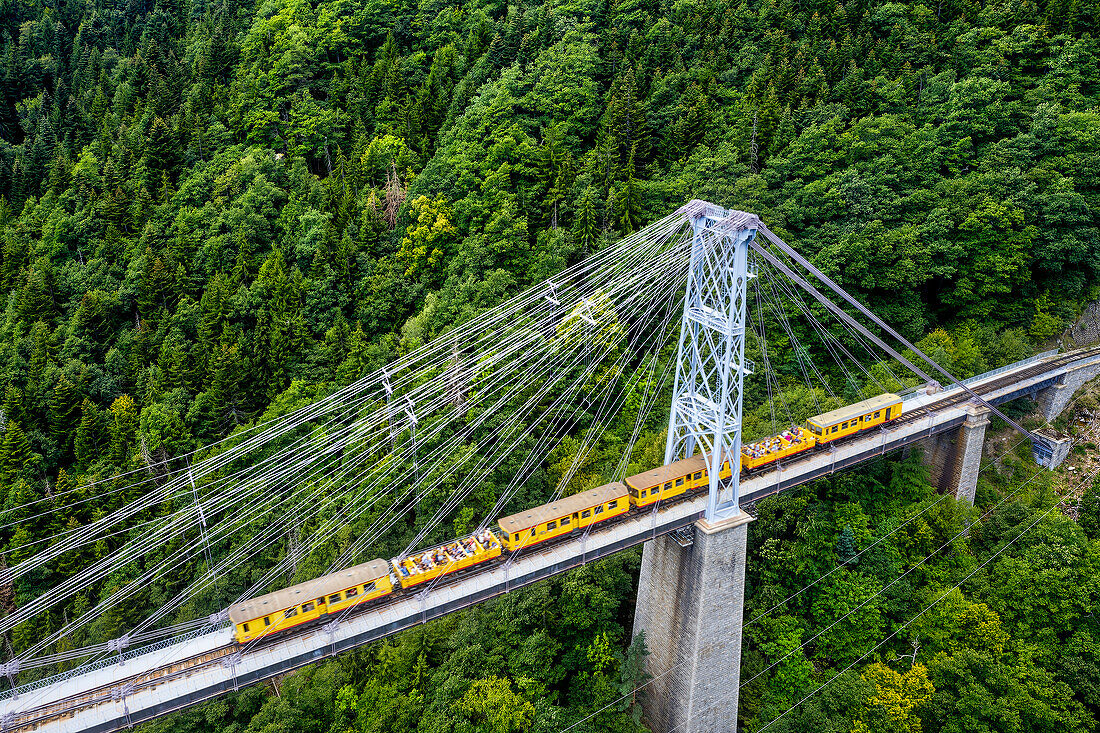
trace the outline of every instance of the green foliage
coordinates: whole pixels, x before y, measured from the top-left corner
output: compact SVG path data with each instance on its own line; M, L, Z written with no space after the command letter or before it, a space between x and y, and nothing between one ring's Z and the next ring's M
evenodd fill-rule
M0 536L11 563L58 533L85 525L149 488L122 475L147 469L337 390L696 196L760 214L770 226L954 373L964 377L1022 358L1059 333L1100 286L1099 56L1095 15L1087 3L830 3L712 0L695 3L411 3L394 0L233 3L0 3L4 90L0 102L0 379L4 387L0 490L14 520ZM561 729L641 684L645 641L627 639L634 558L605 564L606 579L584 571L356 657L361 669L302 673L283 698L254 690L188 715L195 729L464 730ZM1093 584L1100 503L1091 487L1081 502L1080 528L1045 521L1042 540L997 557L961 596L949 595L918 625L920 664L869 658L773 728L793 730L912 729L914 715L927 730L1086 730L1100 709ZM905 459L817 483L814 492L762 503L751 558L751 608L760 612L832 570L813 592L747 634L746 666L783 659L743 696L746 726L758 727L842 667L997 549L1031 516L1032 506L1010 501L958 541L968 510L937 500L919 463ZM565 435L514 507L609 480L644 399L635 393L610 429ZM828 364L827 353L796 354L792 339L772 333L768 351L795 420L818 411L828 395L801 386L800 356ZM549 339L549 348L584 349L618 335L615 304L596 298L587 313L571 312ZM83 612L111 589L114 578L27 624L9 642L18 651ZM516 467L506 463L445 526L467 528L489 511ZM114 536L11 589L22 599L112 550ZM745 431L764 435L776 429L761 374L751 376L745 407ZM595 369L586 386L590 391L664 368L657 354L624 367ZM823 366L842 400L899 380L879 363L865 385ZM634 730L639 724L633 697L586 722L594 730ZM644 425L629 462L639 469L661 460L660 421ZM55 493L71 490L82 503L65 521L31 520ZM595 343L584 344L576 325L583 315L600 323ZM120 615L88 633L99 643L125 624ZM199 599L191 617L218 610L226 599ZM894 540L871 547L874 538L900 525ZM997 497L1002 486L982 481L982 497ZM804 323L793 333L804 345L815 340ZM255 578L227 579L243 592ZM281 545L259 564L278 562Z

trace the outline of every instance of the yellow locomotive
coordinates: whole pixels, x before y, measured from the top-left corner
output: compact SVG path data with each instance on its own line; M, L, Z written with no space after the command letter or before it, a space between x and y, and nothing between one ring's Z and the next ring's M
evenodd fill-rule
M626 478L499 519L499 537L491 528L403 558L378 559L232 605L228 611L238 644L242 644L308 624L376 600L395 592L502 557L504 548L510 553L559 537L643 507L709 486L707 455L700 454ZM896 394L884 394L807 419L806 427L793 427L776 435L741 447L739 470L745 473L888 422L902 415L902 399ZM725 460L718 478L730 478L730 461Z

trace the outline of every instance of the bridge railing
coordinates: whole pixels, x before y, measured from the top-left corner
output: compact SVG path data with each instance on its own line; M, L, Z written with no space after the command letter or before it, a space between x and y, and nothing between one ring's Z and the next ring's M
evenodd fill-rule
M1026 359L975 375L961 381L968 386L992 377L1029 365L1058 354L1060 349L1055 348L1050 350L1039 353Z
M176 645L188 642L203 635L218 630L211 625L186 634L169 637L154 643L124 651L121 655L114 654L83 664L61 673L29 682L11 689L0 691L0 700L5 700L56 684L78 676L114 666L147 654L164 650Z
M995 376L1027 366L1058 354L1060 350L1056 348L1039 353L1025 359L963 379L962 383L967 386L971 386ZM905 389L898 394L905 399L915 395L925 390L925 385L919 385Z

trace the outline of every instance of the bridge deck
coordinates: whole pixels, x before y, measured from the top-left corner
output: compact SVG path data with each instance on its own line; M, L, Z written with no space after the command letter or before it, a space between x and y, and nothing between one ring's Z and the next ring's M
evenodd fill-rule
M243 685L274 677L331 655L345 651L628 548L690 524L703 515L707 495L699 494L649 510L637 511L594 529L586 536L567 537L551 546L532 549L424 592L395 594L389 601L341 622L332 636L320 626L237 655L228 629L126 660L125 664L99 669L0 701L0 715L7 730L46 729L59 732L107 733L204 701ZM902 418L882 428L741 480L741 502L745 505L959 426L967 417L968 395L956 386L933 395L914 395L906 399ZM1028 361L967 382L990 402L1003 402L1052 384L1070 370L1100 361L1100 348Z

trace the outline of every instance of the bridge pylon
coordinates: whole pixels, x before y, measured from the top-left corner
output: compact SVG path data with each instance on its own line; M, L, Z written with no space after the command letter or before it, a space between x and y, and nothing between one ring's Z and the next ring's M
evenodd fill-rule
M754 366L745 359L747 282L753 276L747 254L761 224L757 216L694 200L681 209L692 226L691 260L685 296L665 457L665 464L703 452L708 454L709 492L705 515L686 534L660 536L644 546L634 627L635 636L644 630L650 651L646 669L653 678L642 701L647 723L655 733L736 731L741 648L748 516L739 508L739 476L743 383ZM723 482L720 469L725 459L731 462L731 476Z
M692 225L691 255L676 363L677 367L665 453L665 464L693 456L699 448L709 453L710 494L705 519L714 523L740 514L737 470L724 484L720 479L720 467L725 457L734 462L740 456L743 379L754 367L744 359L748 280L754 276L748 265L748 250L761 224L755 214L729 210L695 199L681 209Z

